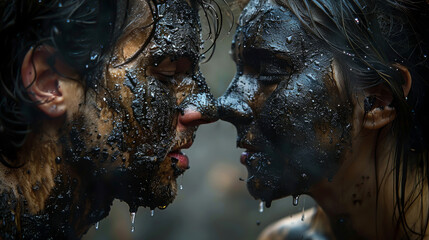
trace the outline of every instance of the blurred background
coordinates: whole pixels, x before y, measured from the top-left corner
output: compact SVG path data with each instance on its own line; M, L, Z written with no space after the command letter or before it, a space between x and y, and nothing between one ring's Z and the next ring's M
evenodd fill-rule
M115 200L110 213L108 217L100 221L98 231L93 226L83 239L88 240L186 240L190 239L207 240L241 240L256 239L260 232L271 223L289 215L300 212L315 205L309 196L301 196L298 206L293 206L291 197L275 201L269 209L265 208L263 212L259 212L259 202L248 194L245 182L239 180L239 178L247 179L247 170L240 164L239 159L243 149L236 148L236 128L231 124L223 121L219 121L213 124L199 126L195 142L191 148L183 151L189 158L191 168L183 176L179 177L177 183L182 185L184 189L179 190L175 201L164 210L155 209L154 216L151 216L150 209L140 207L137 212L135 222L135 231L131 233L131 224L129 208L126 203ZM215 54L209 62L201 65L202 71L213 94L216 98L222 95L227 88L235 73L235 64L229 55L230 46L235 29L230 29L231 17L223 28L223 34L217 42ZM235 22L237 19L239 14L235 14Z

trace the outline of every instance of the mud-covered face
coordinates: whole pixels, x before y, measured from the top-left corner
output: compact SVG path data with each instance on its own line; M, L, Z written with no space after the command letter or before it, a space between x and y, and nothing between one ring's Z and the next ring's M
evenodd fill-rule
M271 200L289 195L298 195L307 191L310 186L324 178L332 177L339 165L340 156L349 139L348 135L352 113L351 106L339 93L339 89L333 76L332 65L333 55L321 41L307 33L298 20L288 9L279 6L268 0L252 0L242 12L235 38L232 45L232 53L237 66L237 73L227 91L219 100L219 113L221 118L234 124L238 131L237 146L248 149L241 155L241 162L247 167L249 175L247 182L249 192L256 198L270 204Z
M179 149L189 148L192 143L197 126L201 123L216 120L217 114L213 98L198 67L201 46L200 33L200 25L197 7L184 0L168 0L154 4L144 0L133 0L130 4L126 26L115 47L105 70L103 77L95 88L97 114L93 123L88 123L88 118L76 123L85 125L86 133L79 132L75 134L88 144L79 148L74 147L66 153L67 159L73 158L78 154L79 168L86 159L95 159L87 164L94 164L96 178L105 181L108 188L104 191L111 191L113 197L126 201L133 211L139 206L143 206L165 208L176 196L176 178L189 168L188 159ZM73 138L72 145L79 144L80 138Z

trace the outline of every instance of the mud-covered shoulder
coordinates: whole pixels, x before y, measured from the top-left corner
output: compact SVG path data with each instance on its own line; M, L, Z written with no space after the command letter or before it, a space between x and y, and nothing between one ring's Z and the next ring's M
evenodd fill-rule
M303 213L299 213L291 216L286 217L272 224L265 229L263 231L258 238L258 240L331 240L335 239L331 233L331 228L329 222L324 213L320 208L311 208Z

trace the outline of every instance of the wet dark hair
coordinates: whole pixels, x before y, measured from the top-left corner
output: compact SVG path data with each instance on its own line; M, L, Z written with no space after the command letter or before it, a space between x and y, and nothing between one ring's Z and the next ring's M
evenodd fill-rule
M28 50L32 47L37 47L44 44L53 46L65 61L74 68L84 81L90 82L94 81L95 73L104 58L113 39L115 20L117 10L115 0L82 0L78 1L70 0L37 0L33 1L21 0L13 0L9 1L2 1L0 7L0 44L2 48L2 57L0 61L0 90L1 94L0 105L0 161L8 167L17 167L17 165L5 160L5 157L12 161L16 158L16 150L24 144L26 136L31 130L31 125L40 114L34 109L34 103L28 96L27 91L22 83L20 70L22 62ZM55 65L55 58L48 64Z
M429 223L429 209L423 209L427 203L423 203L424 188L428 188L429 176L428 166L429 126L428 100L429 88L429 65L427 57L429 53L429 30L426 25L429 21L429 2L425 1L395 0L277 0L277 3L290 9L313 35L321 39L331 47L339 62L348 86L350 98L353 91L370 88L381 84L389 88L393 96L392 106L396 109L396 117L393 123L392 131L396 139L394 168L391 173L386 170L386 174L395 173L396 185L396 213L395 220L398 230L401 226L405 231L408 239L423 238ZM408 206L416 201L420 201L422 226L410 226L405 217ZM398 64L407 67L412 77L412 86L408 97L404 96L402 87L404 80L402 74L394 64ZM413 178L417 184L411 189L406 189L407 181ZM411 193L407 199L404 193L409 191Z
M53 46L66 63L73 67L87 87L94 87L109 56L111 48L121 33L127 18L127 10L129 6L129 0L118 1L114 0L0 0L0 45L2 49L2 56L0 62L0 162L9 168L20 167L23 163L15 162L17 150L23 145L36 120L40 117L40 112L34 107L34 103L28 96L27 91L22 83L20 70L22 62L28 50L32 47L37 47L44 44ZM205 51L213 50L222 26L222 15L221 8L217 2L210 0L197 0L193 3L202 9L209 28L208 39L212 39L212 43ZM147 27L154 25L160 18L157 11L157 0L146 0L152 11L153 23ZM152 27L151 35L142 46L135 56L145 48L152 38L155 31ZM55 57L50 64L53 68L55 61Z

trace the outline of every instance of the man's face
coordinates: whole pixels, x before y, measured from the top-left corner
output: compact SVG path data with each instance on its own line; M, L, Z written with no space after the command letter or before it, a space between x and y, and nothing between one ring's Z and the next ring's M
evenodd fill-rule
M234 124L238 131L237 145L247 150L241 155L241 162L247 167L249 175L247 182L249 191L254 197L270 204L272 200L289 195L298 195L304 193L315 183L326 177L332 177L339 165L339 158L347 144L351 113L350 104L341 97L332 70L333 55L321 41L309 35L297 18L288 10L268 0L252 0L243 11L232 47L232 53L237 66L237 73L226 93L219 100L219 112L221 118Z
M97 178L107 181L109 188L114 197L125 201L134 209L139 206L143 206L165 208L176 196L176 178L189 168L187 157L179 151L191 146L197 126L202 123L216 120L216 110L213 99L198 66L201 43L200 36L200 25L197 7L184 0L169 0L155 4L142 0L136 0L130 2L125 28L114 47L102 77L95 88L95 94L91 94L92 89L86 94L96 99L94 105L86 101L85 106L94 109L84 114L84 120L78 119L73 124L83 124L85 131L76 130L81 138L72 139L70 151L65 147L66 159L73 159L77 154L79 163L85 163L85 159L93 159L97 172L93 173ZM78 147L80 139L86 144Z

